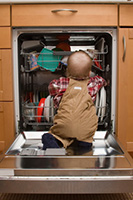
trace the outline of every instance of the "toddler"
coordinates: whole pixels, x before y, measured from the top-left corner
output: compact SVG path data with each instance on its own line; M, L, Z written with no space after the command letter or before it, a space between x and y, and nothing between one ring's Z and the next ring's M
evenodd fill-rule
M43 147L44 151L47 148L59 148L61 143L64 148L66 148L70 145L76 140L79 146L91 147L92 142L94 133L97 129L98 121L94 104L88 92L87 86L92 64L92 60L88 54L83 51L78 51L73 53L69 56L68 61L67 75L70 79L69 84L61 100L57 113L54 118L54 125L50 128L49 133L45 134L42 137Z

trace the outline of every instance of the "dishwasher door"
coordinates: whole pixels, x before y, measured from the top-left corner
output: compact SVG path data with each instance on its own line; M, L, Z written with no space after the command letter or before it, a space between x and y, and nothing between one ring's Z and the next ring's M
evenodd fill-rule
M66 150L62 148L60 149L48 149L45 151L41 150L41 143L40 143L42 134L44 134L47 132L25 132L21 134L17 137L15 141L5 154L6 155L1 155L0 170L0 192L5 193L27 193L64 194L68 193L72 194L97 193L114 193L133 192L133 165L132 159L127 152L122 149L117 140L113 135L105 131L95 132L93 146L89 151L84 151L83 149L77 150L75 146L71 146Z

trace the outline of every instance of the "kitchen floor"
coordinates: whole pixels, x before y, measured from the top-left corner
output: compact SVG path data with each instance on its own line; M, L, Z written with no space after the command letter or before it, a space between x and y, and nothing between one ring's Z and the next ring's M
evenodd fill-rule
M45 194L47 195L43 194L0 194L0 200L133 200L133 193L125 193L123 194L73 194L75 195L71 194Z

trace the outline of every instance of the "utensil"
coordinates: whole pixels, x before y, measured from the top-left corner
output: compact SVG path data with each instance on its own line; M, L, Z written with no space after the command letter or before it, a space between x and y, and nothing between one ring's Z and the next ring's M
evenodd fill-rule
M97 68L100 68L98 69L102 70L102 66L101 66L99 61L95 58L94 57L94 62Z

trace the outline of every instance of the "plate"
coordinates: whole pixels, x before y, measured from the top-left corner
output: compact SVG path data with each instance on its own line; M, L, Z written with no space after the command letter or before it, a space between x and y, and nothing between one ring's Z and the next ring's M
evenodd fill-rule
M100 94L100 98L98 108L98 118L102 117L101 116L102 104L102 91L103 91L101 87Z
M96 114L98 112L98 108L99 100L99 92L98 94L97 92L95 105L96 109Z
M54 113L54 106L53 97L51 97L51 120L53 123Z
M44 114L45 117L48 122L50 121L50 102L51 96L50 95L48 96L47 97L45 101Z
M38 121L36 122L41 122L42 114L43 114L44 106L46 98L41 98L41 99L38 105L37 112L37 116L38 116L36 120Z
M101 121L102 121L105 115L106 109L106 91L104 87L103 86L102 93L102 106L101 117Z

